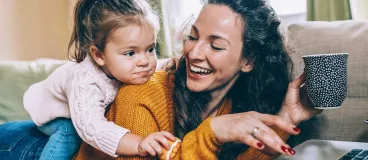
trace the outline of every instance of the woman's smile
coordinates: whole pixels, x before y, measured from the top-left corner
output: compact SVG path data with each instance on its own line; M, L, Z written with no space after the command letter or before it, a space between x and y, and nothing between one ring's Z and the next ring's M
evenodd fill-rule
M190 76L194 78L201 78L209 75L214 72L212 71L214 70L206 68L193 65L194 64L190 64L189 66L190 72Z

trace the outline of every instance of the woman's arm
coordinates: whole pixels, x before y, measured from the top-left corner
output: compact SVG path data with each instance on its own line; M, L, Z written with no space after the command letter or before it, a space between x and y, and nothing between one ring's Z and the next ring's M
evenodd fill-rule
M280 112L279 117L288 122L296 126L301 122L309 119L322 111L317 110L312 107L313 105L309 99L306 93L306 89L303 85L305 81L305 72L296 79L289 84L287 92ZM286 132L275 127L273 127L277 134L285 141L287 140L289 136ZM271 156L263 155L258 151L252 149L252 155L256 155L260 159L274 159ZM266 147L264 152L266 152L272 155L276 155L276 152L268 147ZM241 156L247 156L245 153ZM296 130L300 132L297 128Z
M278 115L284 120L292 124L297 125L301 122L309 119L322 111L317 110L312 107L313 105L308 98L304 84L305 80L305 72L296 79L289 84L287 92L280 112ZM243 159L251 155L257 159L273 159L273 156L268 156L253 148L246 152L240 155L237 159ZM284 131L275 127L272 127L281 138L284 142L288 139L289 135ZM269 148L265 148L265 150L270 150L266 152L274 155L276 153ZM296 130L300 132L297 128Z
M184 140L183 138L181 148L177 154L174 158L174 160L179 160L210 159L218 159L216 153L221 144L216 138L210 126L211 118L204 120L195 130L194 130L185 135Z
M174 68L172 67L177 67L180 59L183 56L181 55L176 55L176 56L169 58L162 59L158 59L157 62L156 70L166 70Z
M247 112L245 113L224 115L208 119L203 122L194 130L190 132L183 138L181 150L175 158L184 160L189 159L216 159L218 148L222 143L229 142L238 142L254 145L254 143L248 141L255 124L259 123L260 131L256 137L266 144L276 144L278 151L280 150L279 146L285 143L281 140L268 142L278 136L272 131L266 125L276 126L293 134L296 134L292 129L292 125L283 121L277 116L260 114L255 115L255 112ZM141 136L145 136L151 133L159 131L166 131L173 132L173 117L170 93L167 93L167 86L154 84L152 82L163 84L162 79L157 79L140 86L125 86L120 90L116 99L115 103L109 111L107 115L108 119L113 121L117 124L130 129L133 134L137 134ZM122 159L156 159L153 157L118 157Z
M283 120L277 116L262 114L255 112L246 112L244 113L224 115L212 118L209 118L204 121L194 130L190 132L183 138L181 150L175 158L176 160L203 159L217 159L217 153L221 144L228 142L237 142L246 144L253 147L244 152L239 155L239 159L272 159L272 157L257 150L265 149L265 146L269 146L280 153L292 155L290 148L285 142L289 136L289 134L295 134L299 133L293 130L293 125ZM259 130L256 134L252 135L253 126L258 126ZM264 146L257 146L258 141ZM281 149L283 146L286 150ZM269 128L268 126L275 126Z

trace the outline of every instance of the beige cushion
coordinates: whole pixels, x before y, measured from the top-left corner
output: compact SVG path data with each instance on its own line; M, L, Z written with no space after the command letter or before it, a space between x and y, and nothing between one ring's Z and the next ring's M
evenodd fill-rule
M287 29L287 45L290 50L293 61L295 65L296 75L300 74L304 68L304 63L301 56L313 54L332 53L338 53L345 52L349 53L348 64L348 96L368 96L368 21L358 21L351 20L347 21L323 22L306 22L289 25Z
M69 61L52 60L46 59L42 59L34 61L0 61L0 124L8 121L21 120L27 120L31 118L26 111L23 106L23 95L30 85L34 83L38 82L44 79L54 70L58 67L64 64Z

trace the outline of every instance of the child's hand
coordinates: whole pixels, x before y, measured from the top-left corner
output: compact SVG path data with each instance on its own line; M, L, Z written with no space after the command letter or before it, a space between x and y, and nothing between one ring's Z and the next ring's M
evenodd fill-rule
M171 147L169 141L175 141L175 138L171 133L164 131L160 132L156 132L149 135L142 139L138 144L138 152L140 156L145 156L148 154L152 156L161 155L163 152L162 146L166 148L166 150L170 150Z
M160 70L164 70L167 71L171 69L175 69L173 68L177 69L179 61L182 56L183 55L179 55L175 56L171 58L170 57L167 61L165 58L166 62L161 65Z

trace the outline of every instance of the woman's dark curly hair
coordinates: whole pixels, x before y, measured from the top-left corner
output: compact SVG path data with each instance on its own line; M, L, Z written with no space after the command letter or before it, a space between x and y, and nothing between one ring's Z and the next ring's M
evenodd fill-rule
M251 111L270 114L277 114L281 107L291 76L292 63L283 42L283 38L278 29L280 21L274 10L268 4L265 0L208 0L208 4L222 5L228 7L242 18L244 26L242 40L243 38L243 45L242 52L243 58L253 65L253 71L246 73L241 73L239 78L235 83L226 96L232 98L232 108L231 113L237 113ZM186 85L186 65L183 57L180 61L178 69L174 74L174 83L173 98L175 117L174 131L177 136L183 138L185 134L195 129L203 120L201 113L208 102L212 100L209 93L196 93L189 90ZM235 159L240 153L248 148L246 145L237 143L227 143L223 145L218 154L218 159Z

